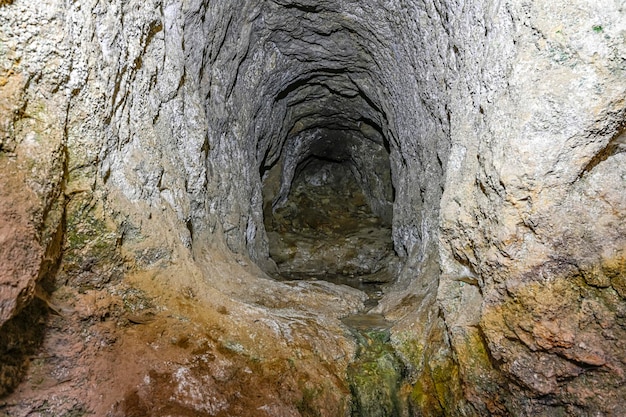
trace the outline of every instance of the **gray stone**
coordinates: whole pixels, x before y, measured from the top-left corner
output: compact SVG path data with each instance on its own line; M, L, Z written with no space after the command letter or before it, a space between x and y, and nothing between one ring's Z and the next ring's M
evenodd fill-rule
M623 1L589 2L382 0L352 1L286 0L215 2L199 0L103 1L0 1L0 205L0 264L0 326L32 299L36 282L56 268L61 248L68 256L59 269L70 285L104 288L133 268L161 268L173 263L191 264L223 243L234 261L250 258L258 267L259 281L274 269L264 222L264 205L270 199L278 210L288 199L298 168L311 155L348 163L373 212L392 225L392 245L403 265L378 310L397 320L390 337L409 371L415 410L437 403L447 415L548 415L556 407L572 415L624 415L625 375L623 310L626 291L626 142L626 6ZM66 224L93 237L74 248ZM87 260L106 257L90 275ZM70 260L80 267L80 274L68 274ZM451 371L453 382L442 380L441 368Z

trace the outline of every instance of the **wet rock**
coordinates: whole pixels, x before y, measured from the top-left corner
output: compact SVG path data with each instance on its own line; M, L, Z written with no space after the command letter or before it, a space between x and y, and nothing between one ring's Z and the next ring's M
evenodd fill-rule
M141 364L129 386L110 390L103 413L220 413L226 397L234 413L338 415L347 411L345 375L354 342L337 320L364 307L365 293L330 284L277 282L267 277L283 268L319 271L371 276L389 263L390 286L374 312L394 322L389 340L406 373L380 382L398 388L400 406L425 415L624 415L625 220L624 75L624 11L620 2L503 2L413 0L406 2L285 0L230 2L97 1L28 3L0 1L0 324L15 318L32 298L36 282L58 269L51 290L65 285L110 295L129 280L128 272L149 271L156 284L174 287L190 305L216 297L224 308L205 325L216 331L212 353L236 364L209 368L173 351ZM314 214L315 204L334 203L326 194L291 205L298 192L298 178L314 158L347 167L362 194L338 193L351 209L325 215ZM96 323L123 315L113 302L96 316L72 324L73 336L87 334L94 354L136 337ZM197 382L204 376L263 385L266 375L272 383L263 400L239 400L237 382L221 393L219 384ZM82 408L79 384L50 406L59 413L94 408L95 396ZM337 241L335 220L357 219L341 244L316 246L323 231ZM310 358L290 373L289 392L280 397L278 380L298 353ZM12 398L29 398L30 411L43 406L48 390L24 390ZM202 319L177 310L161 330ZM228 337L249 332L268 343L253 356L254 344ZM59 368L78 377L93 361ZM155 363L170 363L152 374L158 388L142 382ZM152 404L148 400L155 391L177 401ZM198 403L192 394L203 387L213 402ZM322 182L324 169L316 169L308 178L310 185ZM333 381L321 393L306 380ZM132 346L159 345L165 343L155 336ZM235 317L225 332L215 330L226 317ZM338 366L317 372L344 354ZM333 338L334 352L318 341ZM268 223L272 208L280 227ZM170 294L159 302L171 310ZM278 353L269 341L283 343Z
M367 417L402 416L402 404L399 397L400 386L403 376L403 366L401 362L396 356L389 342L389 330L374 330L370 328L358 334L360 346L355 359L348 371L348 377L353 395L352 415Z
M270 255L277 265L279 274L286 277L316 277L320 279L341 275L354 281L387 282L392 280L391 267L396 260L392 244L391 229L370 210L363 193L349 168L345 165L314 160L301 170L293 185L285 207L275 209L266 204L265 223L269 239Z

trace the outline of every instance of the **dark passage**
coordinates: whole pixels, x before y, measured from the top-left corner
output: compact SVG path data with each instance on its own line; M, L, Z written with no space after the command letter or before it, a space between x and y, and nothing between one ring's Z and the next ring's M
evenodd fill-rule
M374 302L380 294L380 284L392 280L392 266L395 260L389 222L374 214L363 191L354 174L355 168L349 160L338 162L331 159L311 156L300 163L297 167L288 197L281 207L273 209L269 200L265 205L265 226L268 233L271 258L276 262L281 279L321 279L358 288L367 292ZM266 186L270 188L271 174L266 181Z

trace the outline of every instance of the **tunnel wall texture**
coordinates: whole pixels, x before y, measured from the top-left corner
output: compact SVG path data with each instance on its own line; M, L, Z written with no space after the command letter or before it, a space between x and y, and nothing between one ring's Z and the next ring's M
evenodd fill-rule
M349 128L364 115L388 141L394 189L393 232L395 249L406 260L396 291L382 306L398 318L394 340L410 371L412 403L435 414L577 415L623 413L626 326L625 185L626 10L623 2L438 1L434 0L349 2L276 0L264 2L140 1L40 1L37 5L17 0L0 3L0 265L0 324L13 317L32 297L36 283L59 260L61 234L63 258L58 274L74 285L102 286L121 278L130 261L144 269L162 260L190 260L192 251L217 241L269 268L267 241L263 227L261 171L277 163L295 163L281 157L284 143L300 132L346 113ZM333 92L322 97L328 114L321 115L312 100L320 91Z

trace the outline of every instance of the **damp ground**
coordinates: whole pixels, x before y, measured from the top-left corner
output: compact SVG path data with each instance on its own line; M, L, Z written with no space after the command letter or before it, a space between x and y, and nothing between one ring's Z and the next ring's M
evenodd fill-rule
M266 212L265 223L270 242L270 252L279 269L275 278L284 281L326 281L339 285L346 285L364 292L368 297L361 312L344 317L342 321L349 329L357 344L357 352L348 369L348 380L353 399L351 416L356 417L392 417L401 414L399 392L403 379L404 367L390 343L390 331L392 324L383 315L370 312L383 296L385 289L393 280L397 263L392 244L391 227L372 212L363 193L349 169L343 164L318 162L302 170L295 180L287 203L271 213Z
M340 285L347 285L365 292L370 297L366 308L372 308L382 296L385 285L393 281L397 260L392 245L391 226L373 213L353 174L347 165L335 162L315 161L303 168L296 177L286 204L274 210L266 205L265 226L268 233L270 253L278 268L275 278L282 280L324 280Z

